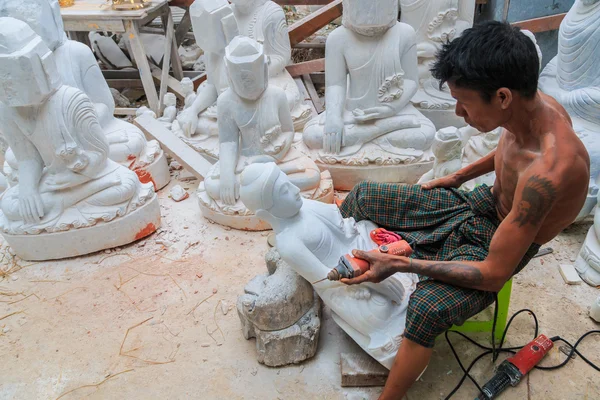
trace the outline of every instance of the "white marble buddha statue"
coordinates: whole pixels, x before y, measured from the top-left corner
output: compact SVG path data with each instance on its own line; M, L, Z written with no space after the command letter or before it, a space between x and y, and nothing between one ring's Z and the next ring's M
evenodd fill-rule
M229 84L223 58L226 46L238 33L237 24L230 6L226 0L197 0L190 7L193 30L198 46L204 51L207 79L197 90L196 95L191 104L184 109L177 117L177 122L173 124L172 130L181 136L183 140L199 152L216 162L219 154L218 129L216 103L220 94L227 90Z
M160 223L160 211L152 185L140 183L136 173L109 159L109 146L92 102L82 91L64 84L58 70L53 53L25 22L12 18L1 17L0 22L0 74L3 80L0 90L0 118L3 132L18 162L18 184L8 189L0 201L0 228L4 237L19 256L25 259L47 259L68 257L128 243L153 232Z
M558 55L548 63L540 76L539 87L543 92L555 98L567 111L571 117L574 129L586 147L591 159L591 173L590 192L587 202L578 219L585 217L593 208L596 200L591 191L600 185L600 29L600 0L576 0L560 25L558 43Z
M429 70L435 59L436 54L443 44L461 35L464 30L472 26L475 12L475 0L400 0L401 16L401 21L413 27L416 32L417 51L419 70L419 90L411 100L414 105L440 129L449 126L461 127L465 125L463 119L455 115L454 110L456 102L452 97L446 84L441 91L438 82L433 79Z
M431 165L429 158L430 148L435 132L434 125L411 104L410 100L418 89L418 74L415 30L408 25L397 21L398 0L363 1L359 0L344 0L343 25L332 32L327 39L326 54L326 112L307 123L303 136L308 147L314 150L313 157L331 171L337 188L336 174L340 166L354 166L353 180L346 177L342 180L352 184L364 179L414 183ZM394 171L386 176L377 174L390 170L389 166ZM362 173L358 166L373 168ZM395 169L403 167L406 171L401 173ZM424 167L409 164L427 163Z
M596 187L590 191L591 196L596 196L597 200L597 204L594 215L594 223L588 233L578 256L575 262L575 268L583 280L592 286L599 287L600 285L600 190Z
M277 249L284 261L309 282L314 282L325 277L330 270L337 265L341 256L355 249L370 250L377 247L370 237L370 231L378 227L370 221L355 222L353 218L343 219L337 206L301 198L300 191L273 162L262 165L254 164L245 169L241 177L241 199L257 216L270 224L276 235ZM348 286L338 282L324 281L313 286L325 304L331 309L335 321L368 353L387 368L391 368L403 334L409 297L414 290L418 279L415 274L396 274L378 284L367 283L355 286Z
M330 179L322 179L321 172L314 162L302 152L302 143L294 143L294 129L285 94L279 87L269 84L268 63L261 44L248 37L238 36L231 41L226 50L224 59L230 82L230 88L220 95L217 103L220 150L220 159L213 167L200 185L198 192L202 211L206 217L222 224L241 229L257 229L247 216L252 215L239 200L239 175L249 165L255 163L276 162L294 184L298 186L306 198L321 199L331 202L333 191Z
M11 17L24 21L36 32L53 52L58 66L58 72L66 85L77 88L82 91L89 97L93 104L110 147L109 158L133 170L137 170L140 176L152 181L156 189L164 187L169 181L170 177L165 155L156 141L147 141L141 130L134 125L113 116L115 107L114 100L91 49L78 41L68 40L65 34L59 5L57 0L0 0L0 16Z
M281 6L270 0L232 0L232 9L237 22L240 35L250 37L263 45L264 52L268 62L270 84L279 87L284 90L292 116L295 130L301 131L311 116L310 108L303 104L303 100L298 87L294 80L285 68L291 61L291 47L285 14Z

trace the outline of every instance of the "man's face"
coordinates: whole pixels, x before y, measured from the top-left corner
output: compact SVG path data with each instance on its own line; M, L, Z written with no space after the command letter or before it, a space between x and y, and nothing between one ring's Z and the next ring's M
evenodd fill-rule
M506 121L505 111L501 107L499 103L496 99L492 98L490 102L486 102L478 91L459 87L449 81L448 85L452 96L456 101L455 112L457 116L464 118L465 122L481 132L488 132L493 130L502 125Z

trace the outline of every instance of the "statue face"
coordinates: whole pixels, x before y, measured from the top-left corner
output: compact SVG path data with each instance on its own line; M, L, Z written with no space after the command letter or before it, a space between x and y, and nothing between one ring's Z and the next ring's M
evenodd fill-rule
M343 0L343 25L347 28L359 34L366 36L380 36L397 23L398 11L398 0L379 0L375 1L353 0Z
M26 23L12 18L0 18L0 83L0 101L9 106L13 107L37 105L43 103L51 93L60 87L61 82L55 62L53 54L40 37L36 35Z
M289 181L289 178L282 172L280 172L273 189L273 207L269 210L269 213L278 218L289 218L297 214L300 210L302 206L302 198L300 194L300 189Z
M196 0L190 8L190 12L194 34L198 45L201 48L206 52L211 53L221 54L229 42L237 33L237 25L231 9L226 0Z
M65 33L59 5L57 0L29 0L25 1L19 0L5 0L0 7L0 16L16 18L28 24L41 38L50 49L54 51L67 40Z
M232 40L230 44L226 49L225 61L232 90L242 98L250 100L256 100L262 95L268 84L268 68L262 45L250 38L241 36L238 36Z

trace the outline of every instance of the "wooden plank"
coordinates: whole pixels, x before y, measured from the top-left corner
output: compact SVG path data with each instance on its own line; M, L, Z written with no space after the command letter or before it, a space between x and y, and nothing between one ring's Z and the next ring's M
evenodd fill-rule
M167 75L166 84L176 96L180 99L185 99L181 86L180 81L169 75ZM162 87L164 73L165 71L154 65L150 66L152 76L155 80L159 82Z
M207 75L208 74L204 73L203 74L192 79L194 86L194 87L195 92L201 84L205 81L207 80Z
M109 87L117 89L128 88L144 88L140 79L106 79L106 81Z
M118 33L124 33L125 29L123 21L119 20L102 20L94 19L90 18L85 20L64 20L64 30L68 32L72 31L76 32L81 31L108 31Z
M326 84L325 83L325 73L323 72L316 72L310 74L311 79L313 82L313 84L322 85Z
M296 77L315 72L321 72L325 70L325 59L323 58L321 59L313 60L305 62L289 65L286 68L292 77Z
M175 36L176 38L176 43L177 47L179 47L184 39L187 33L188 33L191 26L191 18L189 8L186 10L184 15L176 30Z
M140 75L144 88L150 109L155 112L156 115L160 115L158 94L157 94L156 89L146 54L140 39L139 28L136 21L129 20L124 22L129 37L129 41Z
M553 15L551 16L538 18L522 21L512 23L512 25L519 27L519 28L528 30L534 33L537 33L555 30L559 29L560 25L562 21L566 15L566 12L561 14Z
M77 0L73 6L65 8L61 8L61 14L63 21L84 20L88 19L111 20L143 20L154 13L163 6L167 4L167 0L154 0L149 6L142 9L134 10L113 10L110 3L105 0Z
M292 46L303 41L308 37L316 32L329 23L342 15L343 6L342 5L342 0L336 0L296 22L288 29L290 38L290 42Z
M324 110L322 102L318 95L314 85L311 78L309 74L302 75L302 79L305 85L311 100L314 105L317 114L321 114Z
M388 376L389 371L371 357L365 353L342 353L340 358L341 378L341 387L348 387L384 386Z
M301 96L303 100L303 104L307 105L310 107L312 116L314 117L318 115L316 111L315 107L312 101L311 100L305 85L301 78L297 77L293 79L296 83L296 84L299 89Z
M114 115L118 115L135 116L137 111L137 108L124 108L116 107L114 110Z
M160 117L162 115L164 104L164 97L167 92L167 87L169 80L168 81L172 54L171 50L173 46L175 33L174 24L171 13L170 8L167 7L163 19L163 24L165 27L165 32L166 36L163 60L163 69L160 78L159 103L159 107Z
M202 181L212 166L212 164L201 155L191 148L172 132L167 129L162 123L153 118L149 115L143 115L135 119L134 123L148 136L158 141L163 149L180 163L187 170L192 174Z

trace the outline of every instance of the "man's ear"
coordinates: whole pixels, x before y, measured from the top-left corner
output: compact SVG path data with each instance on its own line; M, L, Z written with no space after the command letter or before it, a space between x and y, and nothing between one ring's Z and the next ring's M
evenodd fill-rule
M503 88L498 89L496 92L496 99L498 102L501 108L504 110L508 109L511 104L513 99L513 95L511 90L503 87Z

